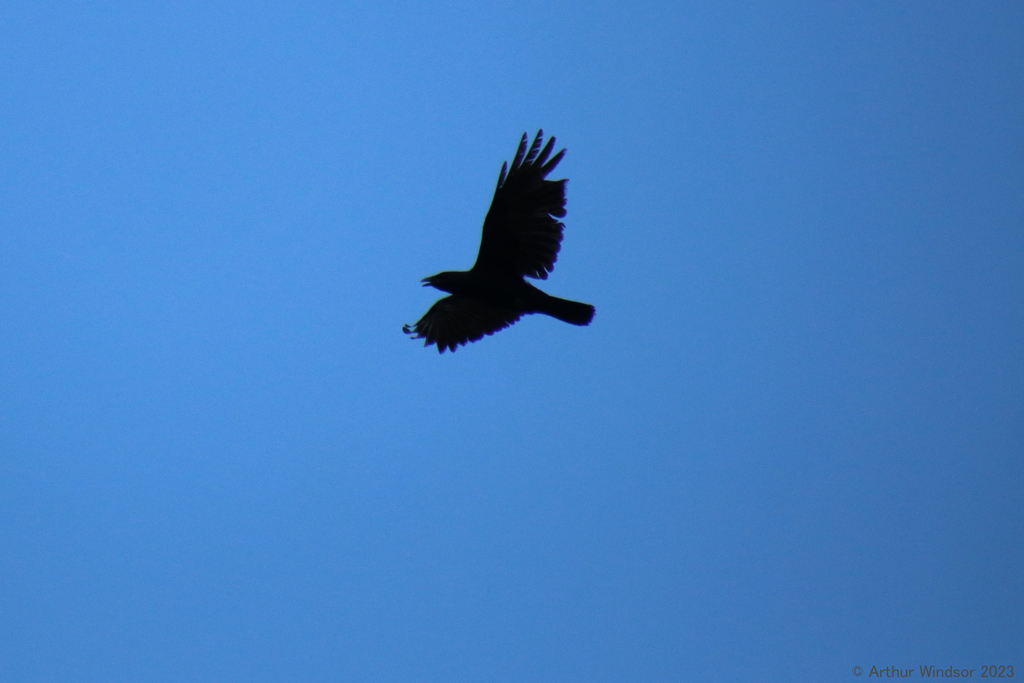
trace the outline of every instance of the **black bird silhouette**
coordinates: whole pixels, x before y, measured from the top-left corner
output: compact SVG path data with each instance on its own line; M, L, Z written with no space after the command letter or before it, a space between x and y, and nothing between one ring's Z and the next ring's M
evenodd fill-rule
M492 334L513 324L524 314L542 313L575 325L584 326L591 322L595 309L590 305L550 296L524 280L524 276L544 280L553 269L563 237L564 224L559 220L566 215L565 179L554 181L546 179L565 155L564 148L548 160L556 138L550 137L541 151L543 131L539 130L527 151L527 134L523 134L511 166L503 163L492 202L484 221L480 248L476 262L470 270L444 272L422 279L423 284L451 294L436 302L414 326L404 325L402 330L414 338L423 338L425 347L435 343L441 353Z

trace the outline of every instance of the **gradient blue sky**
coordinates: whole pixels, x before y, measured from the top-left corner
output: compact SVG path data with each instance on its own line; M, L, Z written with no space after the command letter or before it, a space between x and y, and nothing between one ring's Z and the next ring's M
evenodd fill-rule
M852 667L1024 664L1024 6L1019 2L373 2L8 2L0 5L0 676L3 681L847 681ZM496 177L523 132L542 127L569 150L555 177L569 177L566 241L546 291L597 305L595 323L580 329L538 316L443 357L400 334L437 298L419 278L472 265Z

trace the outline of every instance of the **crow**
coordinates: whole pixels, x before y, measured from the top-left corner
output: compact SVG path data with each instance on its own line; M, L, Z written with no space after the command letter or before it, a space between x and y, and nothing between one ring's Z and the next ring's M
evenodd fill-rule
M492 334L513 324L523 315L541 313L578 326L589 325L596 309L591 305L550 296L527 282L524 278L546 279L556 263L565 225L559 220L566 215L565 179L554 181L546 179L565 155L565 148L549 159L555 140L551 136L541 151L543 131L539 130L527 151L527 134L523 134L511 166L503 162L491 206L484 221L479 252L474 266L469 271L447 271L425 278L420 282L450 294L435 303L415 325L403 325L403 331L414 339L424 338L424 347L435 343L440 354Z

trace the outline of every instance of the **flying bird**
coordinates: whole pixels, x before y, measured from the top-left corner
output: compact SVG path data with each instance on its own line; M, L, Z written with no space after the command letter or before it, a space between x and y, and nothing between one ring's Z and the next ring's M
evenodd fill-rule
M447 271L423 279L423 286L431 286L449 294L435 303L415 325L403 325L403 331L414 339L423 338L425 347L435 343L440 353L477 340L512 325L524 315L541 313L578 326L589 325L596 309L591 305L550 296L527 282L524 277L546 280L557 259L565 227L561 220L566 214L565 179L554 181L546 179L565 155L565 148L549 158L556 139L550 136L542 150L543 131L539 130L529 148L527 134L523 134L511 166L503 162L492 202L484 221L480 247L475 265L469 271Z

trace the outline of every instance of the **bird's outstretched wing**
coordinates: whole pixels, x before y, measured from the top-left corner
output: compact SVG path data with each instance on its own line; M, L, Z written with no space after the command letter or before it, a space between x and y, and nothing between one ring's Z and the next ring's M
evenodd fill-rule
M520 313L490 305L469 297L458 295L450 295L437 301L414 326L405 325L402 330L414 339L421 338L426 339L424 345L436 344L440 354L448 349L454 352L458 346L481 339L485 335L490 335L515 323L520 317Z
M474 269L507 273L541 279L545 279L553 269L563 236L564 225L559 219L566 216L565 179L554 181L546 180L546 176L555 168L565 154L564 148L549 159L555 140L552 136L541 151L543 131L539 131L527 151L527 137L524 133L511 166L503 164L491 205L484 222L480 249Z

